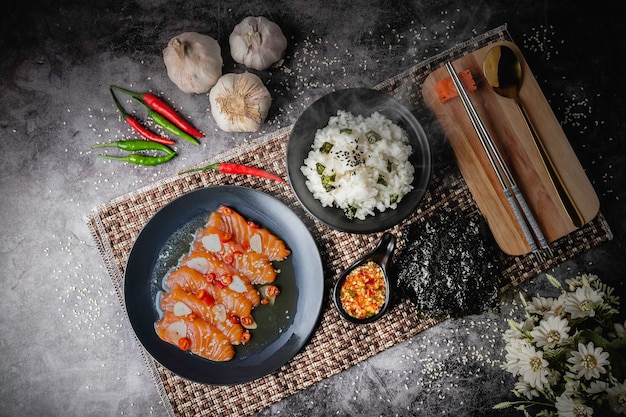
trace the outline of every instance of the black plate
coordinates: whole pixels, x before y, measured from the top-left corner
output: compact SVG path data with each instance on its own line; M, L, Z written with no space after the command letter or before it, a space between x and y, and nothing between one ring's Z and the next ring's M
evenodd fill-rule
M337 230L354 233L371 233L385 230L399 223L414 211L425 193L430 180L431 168L431 157L430 146L422 127L410 111L389 95L379 91L363 88L353 88L335 91L319 99L306 109L294 125L287 148L287 169L290 183L298 199L308 212L323 223ZM395 210L388 209L373 216L368 216L363 220L351 220L346 217L341 209L333 207L325 207L315 198L305 185L306 178L300 169L310 150L317 130L326 127L330 118L336 115L338 110L346 110L355 115L362 115L366 117L377 111L403 128L407 133L413 150L410 160L415 169L413 190L403 197Z
M256 190L235 186L216 186L200 189L186 194L164 206L144 227L134 244L127 263L124 286L125 303L131 324L139 340L152 357L169 370L189 380L216 385L232 385L247 382L271 373L286 363L302 348L315 328L321 310L324 287L322 265L318 249L308 229L286 205L273 197ZM159 338L153 326L161 315L157 306L163 278L168 269L175 265L181 256L188 252L193 233L207 221L208 215L222 204L232 207L247 219L255 222L284 240L292 254L285 260L274 264L280 271L275 283L282 290L273 306L260 305L252 312L259 326L252 332L252 339L248 344L235 347L236 355L231 361L220 363L207 360L183 351Z

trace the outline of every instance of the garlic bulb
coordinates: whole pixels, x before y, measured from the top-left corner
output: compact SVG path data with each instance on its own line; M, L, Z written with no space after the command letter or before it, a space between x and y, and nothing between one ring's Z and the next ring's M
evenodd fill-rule
M209 94L212 115L219 128L228 132L254 132L259 130L267 116L272 101L270 93L259 77L254 74L246 72L241 74L226 74L222 76L211 90Z
M223 61L219 44L215 39L209 36L194 32L185 32L171 39L163 52L163 57L169 79L184 93L195 93L199 94L208 92L215 84L222 74Z
M279 26L275 23L263 17L255 17L251 16L246 18L235 27L229 38L230 49L233 59L237 62L245 65L246 67L258 70L265 70L269 68L273 65L280 65L287 46L287 40Z

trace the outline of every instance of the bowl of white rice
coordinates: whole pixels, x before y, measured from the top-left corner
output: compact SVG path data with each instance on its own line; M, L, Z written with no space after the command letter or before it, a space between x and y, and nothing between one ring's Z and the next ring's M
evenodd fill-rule
M375 90L363 88L352 88L335 91L319 99L306 109L294 125L287 147L287 166L289 181L299 201L311 215L323 223L337 230L354 233L370 233L385 230L396 225L414 212L426 191L430 179L431 165L431 156L429 143L421 125L409 110L388 94Z

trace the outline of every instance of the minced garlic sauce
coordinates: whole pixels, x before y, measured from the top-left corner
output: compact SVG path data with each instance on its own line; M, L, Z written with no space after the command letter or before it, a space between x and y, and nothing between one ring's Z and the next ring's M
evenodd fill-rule
M351 316L358 319L365 319L373 316L379 313L385 301L386 289L383 272L380 266L373 261L369 261L350 272L341 286L340 295L340 302L345 311Z

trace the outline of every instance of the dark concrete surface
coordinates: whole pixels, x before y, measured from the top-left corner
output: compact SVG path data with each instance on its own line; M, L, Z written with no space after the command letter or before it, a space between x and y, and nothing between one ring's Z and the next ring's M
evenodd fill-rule
M461 1L457 0L363 1L230 1L172 0L85 1L67 0L44 2L6 0L1 3L0 48L0 155L0 267L3 290L0 319L0 416L162 416L166 414L133 339L133 335L84 221L89 211L97 205L200 162L224 150L291 124L314 99L339 87L372 86L456 44L504 23L523 51L600 197L602 210L615 234L615 239L550 271L561 280L580 272L595 273L624 294L625 182L624 32L620 14L593 2L581 7L567 1ZM352 368L260 412L260 416L435 416L506 416L514 411L492 411L493 404L512 398L513 379L500 368L507 317L518 317L517 291L533 294L546 288L546 277L540 276L502 296L502 315L485 314L447 321ZM274 101L264 128L256 134L229 134L216 130L209 112L208 96L183 94L168 80L160 53L170 38L183 31L200 31L211 35L222 44L223 57L228 58L228 36L235 24L248 15L263 15L281 25L289 42L284 66L262 75L270 83ZM142 168L102 161L89 149L93 143L121 138L124 131L106 89L112 83L158 92L172 101L210 136L193 153L188 146L176 161L158 168ZM433 141L443 143L434 126L425 125ZM226 58L224 73L241 68Z

